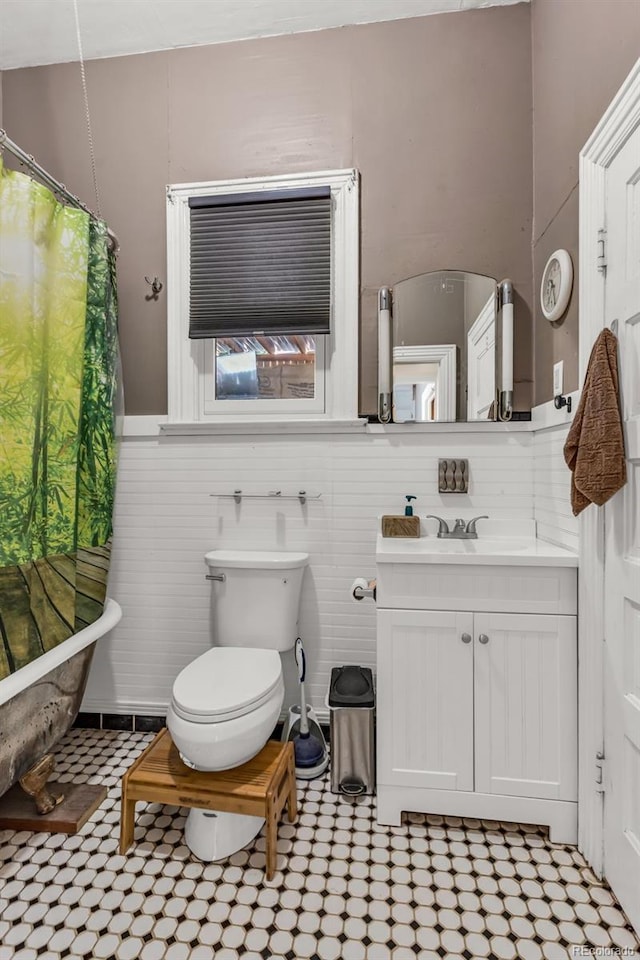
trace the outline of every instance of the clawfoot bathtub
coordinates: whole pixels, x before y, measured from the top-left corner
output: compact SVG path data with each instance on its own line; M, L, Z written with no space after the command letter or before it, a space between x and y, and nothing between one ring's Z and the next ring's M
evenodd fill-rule
M33 661L0 681L0 796L4 794L14 783L24 777L70 729L78 713L84 692L96 641L111 630L120 620L122 613L120 606L111 599L107 599L102 617Z

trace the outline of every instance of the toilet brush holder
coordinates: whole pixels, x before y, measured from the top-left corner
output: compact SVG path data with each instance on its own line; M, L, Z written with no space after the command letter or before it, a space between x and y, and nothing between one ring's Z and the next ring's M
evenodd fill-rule
M299 727L301 718L301 708L299 704L295 704L288 708L287 718L284 723L281 739L282 743L295 736ZM314 709L307 704L307 713L310 731L314 736L318 736L318 731L322 737L322 732Z
M327 742L319 723L314 709L307 705L307 716L310 735L316 738L324 746L324 759L316 767L303 770L296 766L296 777L302 779L313 779L322 775L327 768L329 763ZM287 718L283 726L281 741L293 740L299 733L301 718L301 708L299 704L295 704L288 709Z

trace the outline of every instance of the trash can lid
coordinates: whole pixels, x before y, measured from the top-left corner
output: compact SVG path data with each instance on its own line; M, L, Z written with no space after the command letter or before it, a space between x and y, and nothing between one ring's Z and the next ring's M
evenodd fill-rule
M370 668L353 665L332 668L328 701L329 707L360 707L369 708L373 707L375 702L372 672Z

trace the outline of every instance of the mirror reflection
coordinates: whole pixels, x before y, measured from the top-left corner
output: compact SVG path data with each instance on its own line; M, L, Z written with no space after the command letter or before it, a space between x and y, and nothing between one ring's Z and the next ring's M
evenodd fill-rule
M498 339L497 318L497 284L495 278L467 272L447 270L412 277L395 285L392 294L391 406L393 422L476 420L495 418L497 379L496 368Z

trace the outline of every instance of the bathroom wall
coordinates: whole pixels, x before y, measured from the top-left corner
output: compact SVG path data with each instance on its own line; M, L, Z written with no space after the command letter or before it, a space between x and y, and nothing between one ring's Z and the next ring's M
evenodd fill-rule
M533 167L534 193L533 262L535 373L535 403L540 404L552 398L552 368L555 361L564 360L565 392L578 388L578 157L581 149L640 54L640 3L636 0L533 0L531 9L533 90ZM538 293L544 266L550 254L557 248L568 248L574 263L574 288L568 311L563 320L552 325L544 319L539 307Z
M102 211L120 237L119 292L127 413L136 414L166 413L166 297L148 303L144 275L165 278L165 185L169 183L356 166L362 177L360 409L364 414L376 410L376 292L378 287L427 270L456 267L513 280L516 288L516 409L529 409L531 396L531 55L529 3L510 6L88 62L87 75ZM5 124L11 136L87 202L95 207L78 63L5 71Z
M524 423L521 430L487 424L485 430L438 427L432 430L372 427L360 434L310 436L125 439L122 449L116 503L116 529L109 590L123 607L123 619L110 636L98 644L82 709L89 712L164 713L176 673L209 646L211 585L205 578L204 554L215 547L272 548L309 551L311 559L304 581L300 626L309 661L309 692L311 704L322 711L331 667L344 663L375 664L375 623L373 602L350 600L349 587L356 576L375 577L375 543L380 514L403 512L404 494L417 494L416 514L437 513L449 519L489 513L493 519L533 519L533 436ZM471 482L470 495L437 494L437 457L469 457ZM322 497L301 506L298 501L243 500L241 505L215 495L232 493L237 487L248 493L264 493L275 488L294 495L300 488ZM285 656L288 703L296 697L292 654Z
M122 241L118 278L128 413L160 414L166 411L165 299L147 303L144 275L165 277L164 187L165 183L354 165L362 174L361 411L372 411L375 397L375 296L378 286L426 270L452 265L512 279L518 292L516 342L516 406L528 408L531 384L531 237L532 185L530 9L523 5L91 62L87 65L102 208ZM578 530L568 511L568 476L561 461L562 429L537 433L488 427L424 431L369 429L360 435L127 439L123 444L116 510L116 533L110 590L125 609L121 625L98 646L83 706L86 711L164 713L178 670L209 646L210 585L205 579L204 552L222 546L307 549L311 555L301 607L301 632L309 652L311 702L321 710L332 664L374 662L374 604L351 602L348 591L354 576L375 574L374 547L379 514L401 512L404 493L418 494L418 513L538 520L541 534L571 546ZM93 202L77 63L4 72L4 119L10 134L88 202ZM435 492L438 456L468 456L473 488L469 497L442 497ZM209 495L239 488L254 492L306 490L323 496L306 504L223 500ZM286 669L288 701L296 694L291 655Z

